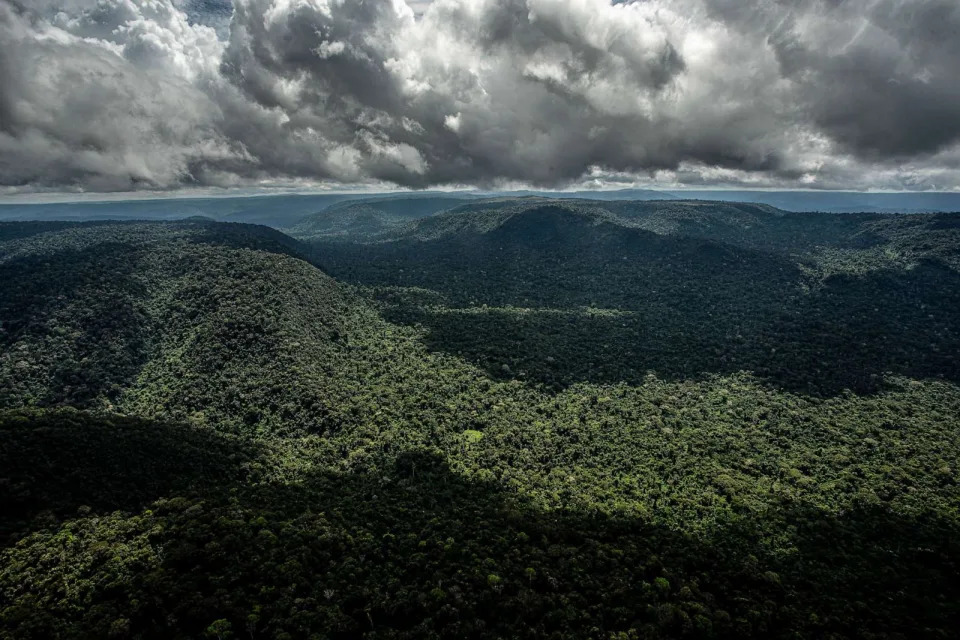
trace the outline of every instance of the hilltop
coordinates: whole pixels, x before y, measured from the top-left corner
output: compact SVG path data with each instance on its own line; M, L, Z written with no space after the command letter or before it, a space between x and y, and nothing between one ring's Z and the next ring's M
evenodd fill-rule
M349 202L332 206L325 210L305 217L289 230L291 234L303 239L338 238L373 240L386 236L410 222L462 204L463 199L435 197L415 198L402 198L377 199Z
M244 432L296 429L300 432L324 431L340 410L330 384L342 384L356 363L350 340L373 330L379 320L357 297L302 259L297 241L266 227L217 223L181 222L174 223L0 224L0 307L2 350L0 354L0 401L6 406L70 406L214 423L219 431Z

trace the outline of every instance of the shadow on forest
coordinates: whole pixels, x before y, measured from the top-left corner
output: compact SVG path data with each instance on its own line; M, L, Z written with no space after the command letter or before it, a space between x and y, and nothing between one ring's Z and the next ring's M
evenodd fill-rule
M888 372L918 379L939 378L960 382L960 274L935 263L923 263L909 271L880 271L863 277L833 276L818 290L789 301L780 310L758 307L747 322L738 315L689 312L685 314L666 308L608 314L579 309L566 310L493 308L455 311L411 305L387 306L383 315L392 322L424 326L427 347L464 357L498 378L518 377L560 389L577 382L639 384L649 371L667 380L683 380L713 373L727 374L747 370L780 387L792 391L831 396L847 390L866 394L879 390Z
M138 511L160 497L178 494L198 494L239 481L248 475L261 455L256 446L230 439L211 431L178 424L112 415L95 415L70 409L40 411L20 409L0 412L0 545L17 538L34 529L46 527L60 520L76 517L78 510L106 513L116 510Z
M160 503L134 528L151 530L150 545L164 552L158 569L113 575L110 589L97 595L92 617L79 609L39 611L39 600L24 598L8 609L8 619L29 621L35 637L57 632L57 625L94 634L120 616L143 638L197 637L217 618L255 636L320 634L332 638L382 637L401 638L440 637L609 637L609 633L634 629L642 637L796 638L814 637L934 638L949 635L960 620L960 584L954 580L960 557L958 524L927 515L913 520L878 509L849 512L837 518L808 505L783 505L720 527L707 541L633 520L583 513L538 511L494 482L472 482L454 473L436 456L422 452L407 452L371 473L311 474L301 484L243 487L201 504L172 500ZM118 524L103 521L99 535L114 541ZM104 580L115 566L95 570L90 581ZM18 554L43 553L42 542L39 549L21 545ZM782 549L768 549L761 541L782 540ZM142 604L130 610L131 598Z
M0 242L22 239L41 234L80 226L81 223L68 221L0 221ZM87 223L92 225L97 223Z
M669 381L748 370L782 389L830 397L848 389L858 393L878 392L887 373L960 382L960 274L935 260L924 260L909 269L876 270L862 275L834 275L804 292L800 284L813 282L789 259L702 240L664 237L636 231L607 238L599 231L585 239L556 237L557 230L548 226L545 245L487 234L469 245L389 243L382 245L318 244L314 252L318 265L333 276L360 285L391 288L377 293L388 321L424 326L428 348L460 356L486 369L493 377L522 379L560 389L578 382L608 383L641 381L649 371ZM405 286L437 291L444 306L422 305L422 295L402 293Z
M0 352L7 351L6 367L0 370L0 406L20 404L42 387L47 389L42 397L32 397L35 404L63 404L81 406L102 394L112 398L119 388L134 379L148 354L151 332L145 305L148 298L145 285L133 276L142 260L142 253L118 242L105 242L80 250L59 250L53 255L31 255L0 263Z

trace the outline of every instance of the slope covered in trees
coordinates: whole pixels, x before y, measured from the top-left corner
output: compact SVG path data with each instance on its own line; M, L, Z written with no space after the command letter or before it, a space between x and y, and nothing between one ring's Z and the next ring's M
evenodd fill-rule
M335 277L368 287L394 321L425 326L433 348L467 357L496 376L534 380L558 388L580 381L638 383L650 372L672 380L749 371L782 388L823 395L877 391L888 371L921 378L960 380L960 239L954 215L896 217L790 214L755 205L732 206L682 202L592 203L522 199L473 203L410 225L390 239L345 238L313 242L316 262Z
M290 229L290 233L301 239L317 240L321 239L374 240L392 235L405 228L415 221L461 205L465 198L432 196L434 197L402 197L371 199L334 205L320 212L304 217Z
M882 218L868 250L836 245L771 250L646 228L621 213L536 201L507 211L484 209L432 216L400 230L394 240L343 237L306 246L264 227L208 223L0 224L0 637L640 638L950 637L960 618L958 588L960 395L950 350L957 328L949 218L923 218L917 227ZM864 346L848 344L837 316L871 331ZM898 242L899 258L878 253Z

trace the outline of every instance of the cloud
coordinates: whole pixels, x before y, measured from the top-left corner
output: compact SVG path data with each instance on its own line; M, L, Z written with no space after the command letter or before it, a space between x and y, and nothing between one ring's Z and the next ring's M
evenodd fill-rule
M227 0L35 0L29 4L0 0L0 185L22 189L55 188L97 190L164 189L212 185L237 186L309 182L366 183L384 181L406 186L528 184L546 186L609 183L719 184L811 188L960 188L960 86L953 80L960 63L960 6L953 0L801 0L748 4L735 0L439 0L406 4L401 0L234 0L232 11Z
M161 4L147 14L131 2L102 2L72 15L60 11L47 21L14 5L0 3L0 87L0 184L42 188L56 186L108 191L163 187L211 181L220 166L229 172L235 164L246 162L241 142L224 137L218 125L218 106L195 82L210 71L208 62L222 47L213 34L186 26L180 14Z

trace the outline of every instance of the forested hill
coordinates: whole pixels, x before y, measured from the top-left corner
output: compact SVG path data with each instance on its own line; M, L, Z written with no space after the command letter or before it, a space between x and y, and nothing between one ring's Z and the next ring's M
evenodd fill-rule
M681 205L676 214L584 208L579 202L512 200L441 214L396 225L376 238L349 229L303 242L264 227L197 220L166 223L0 223L0 639L68 638L596 638L948 638L960 622L960 528L957 250L954 217L865 218L834 244L757 243L746 230L760 226L776 237L782 213L759 207L733 222L700 204ZM729 238L716 240L677 230L727 225ZM847 240L870 232L868 244Z
M337 238L373 240L384 236L410 222L462 204L463 198L427 197L419 198L407 197L364 200L359 202L347 202L308 216L302 219L290 230L292 234L304 239Z
M747 370L783 388L822 395L878 390L889 371L925 378L960 379L960 231L957 217L945 214L907 216L790 214L761 206L678 202L609 204L523 199L470 204L396 229L393 238L342 237L312 240L315 258L328 274L369 288L391 320L427 327L431 347L468 358L497 377L532 379L558 388L579 381L637 383L651 372L674 380Z
M491 231L517 216L543 215L550 209L557 215L566 215L567 221L594 224L604 222L646 230L665 236L679 236L711 240L762 251L785 253L800 257L818 250L870 250L882 245L918 257L926 252L957 266L956 250L960 244L960 214L947 213L900 215L869 213L838 214L817 212L788 212L763 204L682 200L610 201L525 197L481 199L467 202L445 198L426 198L413 209L403 203L420 201L407 199L372 201L336 205L328 211L308 217L290 230L291 236L311 240L362 243L404 240L435 240Z
M340 410L324 384L357 364L351 354L350 337L376 319L353 295L301 258L297 241L267 227L203 222L172 223L99 223L77 224L9 223L0 225L0 340L0 402L7 406L72 406L213 422L219 431L323 431L329 415Z

